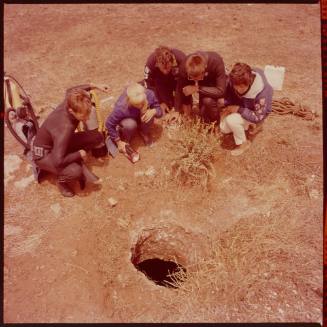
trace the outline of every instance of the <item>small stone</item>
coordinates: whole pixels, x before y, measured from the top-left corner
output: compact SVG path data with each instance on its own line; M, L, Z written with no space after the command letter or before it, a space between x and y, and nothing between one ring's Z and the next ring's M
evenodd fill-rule
M117 205L118 201L115 199L111 197L111 198L108 199L108 201L111 207L115 207Z
M61 211L61 207L59 203L56 203L52 205L51 204L50 209L57 215L59 215Z
M313 189L309 191L309 195L311 199L318 199L319 197L319 191L315 189Z
M153 166L150 166L144 173L145 175L149 177L153 177L156 173L156 171Z
M73 250L75 251L72 251L71 255L75 257L77 255L78 251L77 250Z
M14 185L16 188L23 189L27 187L30 183L34 181L34 175L29 175L31 176L27 177L15 182Z

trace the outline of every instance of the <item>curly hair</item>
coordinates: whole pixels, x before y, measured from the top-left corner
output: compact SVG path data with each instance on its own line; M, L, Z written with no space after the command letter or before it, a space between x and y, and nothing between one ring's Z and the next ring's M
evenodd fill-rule
M243 63L236 63L233 67L229 75L232 84L237 85L247 85L251 84L252 78L252 71L251 67L247 64Z
M173 66L175 62L175 58L174 55L171 50L171 49L165 46L159 46L159 47L155 49L155 55L156 63L161 64L165 66L168 64L173 64Z
M88 92L82 89L74 89L67 93L66 98L67 103L68 107L72 109L75 113L85 112L85 111L89 110L89 109L91 105L91 100L90 96Z

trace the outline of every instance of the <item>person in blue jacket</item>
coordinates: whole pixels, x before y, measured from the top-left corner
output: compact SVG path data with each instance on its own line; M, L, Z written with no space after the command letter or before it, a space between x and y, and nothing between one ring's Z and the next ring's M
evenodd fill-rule
M240 155L250 147L251 143L246 137L245 131L249 130L250 133L255 134L258 130L262 128L262 123L271 111L273 90L271 86L268 82L262 69L256 68L252 68L248 65L244 63L236 63L233 67L230 73L225 96L225 107L221 113L220 122L220 129L222 133L233 133L236 148L231 151L231 154L236 156Z
M107 117L105 124L111 139L117 146L120 152L125 152L125 146L130 143L131 140L137 131L143 139L145 144L148 145L152 143L152 138L149 132L149 128L153 123L155 117L159 119L162 115L162 110L158 101L153 91L145 88L141 85L137 83L133 83L125 89L115 104L113 112Z

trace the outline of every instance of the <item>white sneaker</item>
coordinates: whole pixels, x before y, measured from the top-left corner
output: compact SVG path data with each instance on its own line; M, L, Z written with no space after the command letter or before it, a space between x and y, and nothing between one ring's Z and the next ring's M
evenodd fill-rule
M239 145L236 149L232 150L231 151L231 155L236 156L238 156L242 154L246 151L248 150L251 145L251 142L247 140L243 144Z

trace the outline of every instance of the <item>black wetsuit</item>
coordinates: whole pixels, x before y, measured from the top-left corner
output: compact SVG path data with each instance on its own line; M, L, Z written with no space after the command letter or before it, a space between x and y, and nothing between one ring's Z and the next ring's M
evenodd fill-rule
M180 78L178 82L178 90L177 90L181 97L182 104L188 105L192 103L192 96L185 96L182 91L183 87L196 84L195 82L189 79L186 70L185 63L188 57L198 53L205 57L207 62L207 66L204 75L204 79L198 82L199 86L199 97L200 115L207 121L212 121L219 120L219 111L223 106L223 101L218 99L223 99L226 88L226 82L227 78L225 70L225 66L222 58L218 53L210 51L198 51L195 53L188 55L181 66L180 73Z
M179 76L180 66L184 60L186 56L183 52L177 49L170 49L173 54L175 58L175 62L169 74L164 75L156 65L156 60L154 51L148 58L144 70L144 86L154 91L159 103L166 103L170 108L176 106L180 105L175 102L179 100L174 96L174 91L176 90L177 80Z
M96 130L80 132L75 132L79 122L75 117L68 112L66 100L63 101L45 120L37 132L33 145L34 159L37 166L42 170L50 172L58 176L58 182L65 182L82 177L82 158L79 152L80 149L89 150L99 145L103 140L103 135ZM78 87L90 91L90 87L84 85ZM71 90L70 88L67 92Z

